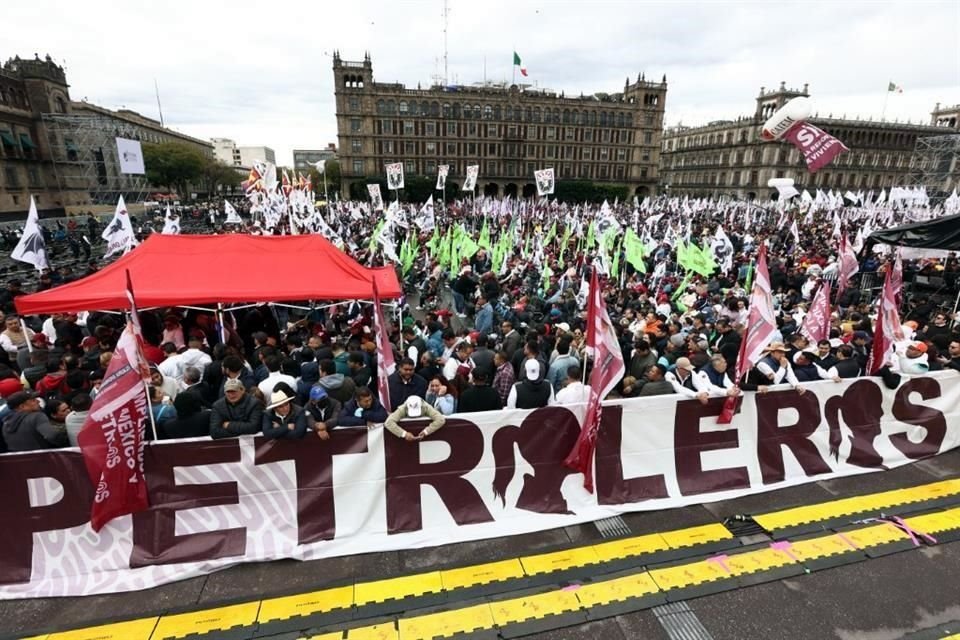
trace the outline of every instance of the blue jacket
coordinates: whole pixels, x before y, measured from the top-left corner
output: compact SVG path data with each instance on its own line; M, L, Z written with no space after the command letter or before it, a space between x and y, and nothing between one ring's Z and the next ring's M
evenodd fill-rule
M475 328L480 334L485 336L491 334L493 331L493 312L492 307L489 302L477 309L475 320Z

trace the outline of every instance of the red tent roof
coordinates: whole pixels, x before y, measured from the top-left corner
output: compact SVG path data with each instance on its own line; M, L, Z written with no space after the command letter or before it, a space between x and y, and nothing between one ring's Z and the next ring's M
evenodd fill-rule
M306 300L372 299L372 279L376 278L380 298L397 298L403 295L393 267L371 269L364 267L319 235L264 237L244 235L170 235L152 234L140 246L100 271L75 282L37 293L16 298L16 306L21 315L90 310L115 310L128 308L125 272L129 270L138 304L142 308L210 303L272 302Z

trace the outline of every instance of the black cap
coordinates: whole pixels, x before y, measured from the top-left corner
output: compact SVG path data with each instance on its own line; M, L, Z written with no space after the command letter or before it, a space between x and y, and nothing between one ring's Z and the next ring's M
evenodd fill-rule
M6 401L11 410L15 410L25 402L29 400L38 397L34 393L26 391L22 391L11 394L7 397Z

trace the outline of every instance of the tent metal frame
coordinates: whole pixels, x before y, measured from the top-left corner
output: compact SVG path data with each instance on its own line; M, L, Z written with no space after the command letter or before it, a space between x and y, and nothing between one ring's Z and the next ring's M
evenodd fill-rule
M917 138L910 162L910 170L899 180L900 186L924 187L933 202L938 202L950 194L953 189L959 186L957 176L960 171L960 134L948 134Z

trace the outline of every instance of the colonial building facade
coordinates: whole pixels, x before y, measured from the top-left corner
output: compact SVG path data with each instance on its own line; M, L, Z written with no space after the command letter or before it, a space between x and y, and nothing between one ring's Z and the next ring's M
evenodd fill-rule
M71 101L64 69L47 56L43 59L36 56L33 60L9 59L0 69L0 215L23 217L29 205L30 196L34 197L41 214L60 214L115 205L118 194L124 194L133 205L132 195L142 195L147 189L144 176L120 175L115 141L117 137L135 139L145 143L180 142L211 156L214 150L210 143L171 130L157 121L128 110L113 111L85 102Z
M635 83L627 80L621 93L577 97L511 86L459 86L410 89L401 84L375 82L369 55L361 62L343 61L336 52L333 64L342 187L344 193L360 194L365 183L385 177L385 163L403 162L406 174L436 179L438 165L450 165L448 179L461 184L468 165L479 165L478 194L524 196L535 195L534 170L554 167L557 180L583 180L626 185L631 193L643 196L657 192L661 133L667 88L666 78L657 83L640 76Z
M810 174L798 150L788 142L763 142L759 134L765 120L791 98L808 95L807 84L801 89L788 89L782 82L778 89L761 89L754 114L730 121L724 120L697 127L680 126L667 129L663 136L660 172L662 189L669 193L699 196L728 196L739 199L766 198L776 191L766 186L770 178L793 178L798 189L820 189L877 191L895 186L904 186L907 178L927 160L913 156L919 139L960 132L956 113L959 109L943 109L936 113L929 125L885 121L855 120L817 115L808 121L841 140L851 150L841 154L829 165L815 174ZM955 182L950 176L941 184L937 184L938 191Z

